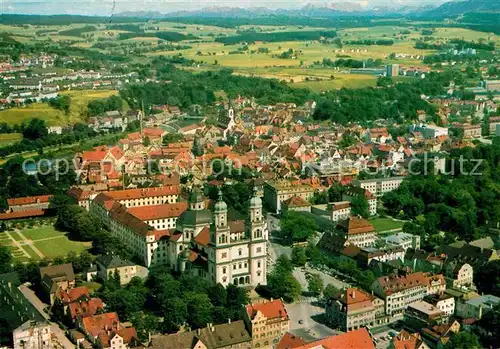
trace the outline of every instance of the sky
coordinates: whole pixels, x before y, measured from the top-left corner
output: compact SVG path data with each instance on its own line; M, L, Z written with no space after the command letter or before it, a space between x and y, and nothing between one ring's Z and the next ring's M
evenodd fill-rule
M346 3L357 3L362 7L387 6L393 6L398 3L404 5L413 5L434 4L440 2L444 2L444 0L266 0L154 0L0 0L0 13L46 14L66 14L95 15L110 16L113 12L116 14L121 12L134 11L158 11L164 13L186 10L198 10L207 7L222 6L248 8L255 7L266 7L271 9L284 8L290 9L299 8L310 3L320 5L339 2Z

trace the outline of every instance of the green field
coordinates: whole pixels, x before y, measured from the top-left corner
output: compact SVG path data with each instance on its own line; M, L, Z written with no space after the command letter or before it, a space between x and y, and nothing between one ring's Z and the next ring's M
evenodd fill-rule
M34 243L35 245L47 258L52 259L56 257L61 257L66 256L70 252L75 252L77 255L91 247L91 243L86 243L71 241L66 237L63 238L50 240L40 241Z
M21 141L23 137L22 134L18 133L11 133L9 134L0 134L0 147L3 146L5 146Z
M34 241L42 239L55 237L59 237L65 234L61 232L56 230L53 226L42 226L42 227L25 230L22 231L22 233L26 238Z
M10 125L20 124L36 117L45 120L48 125L67 125L69 122L68 117L62 112L51 107L46 103L34 103L28 106L13 108L0 112L0 120Z
M64 232L57 231L53 226L43 225L45 226L21 230L20 232L26 239L25 241L17 232L13 231L8 232L20 245L19 247L15 246L13 241L5 234L0 234L0 244L7 246L11 249L13 255L16 260L26 261L30 260L39 260L43 258L31 247L34 246L42 254L44 258L52 259L56 257L64 257L70 252L74 252L78 254L91 247L91 242L83 242L71 241ZM28 258L26 254L30 256Z
M65 95L70 97L71 99L69 118L69 120L74 121L85 120L87 117L87 108L88 102L94 100L99 99L103 99L118 94L118 91L114 90L75 90L71 91L64 91L60 92L60 95Z
M401 229L403 226L405 222L400 221L396 221L389 218L377 218L375 219L371 219L370 222L374 227L376 232L382 232L395 229Z

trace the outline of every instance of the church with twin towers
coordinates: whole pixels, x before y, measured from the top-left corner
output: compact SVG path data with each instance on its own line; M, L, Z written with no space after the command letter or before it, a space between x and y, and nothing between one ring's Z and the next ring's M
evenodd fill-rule
M176 251L171 261L171 266L181 272L188 272L205 278L214 283L219 283L226 287L230 284L245 287L253 287L267 284L267 253L268 233L266 221L263 215L262 201L255 189L249 204L249 209L246 220L228 220L228 207L223 198L222 192L219 188L218 197L211 210L207 206L207 201L200 188L195 187L190 194L187 210L177 219L176 233L169 238L170 251Z

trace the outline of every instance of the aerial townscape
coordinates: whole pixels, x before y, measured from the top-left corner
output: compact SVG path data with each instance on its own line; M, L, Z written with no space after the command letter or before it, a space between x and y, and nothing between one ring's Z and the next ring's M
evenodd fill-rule
M256 2L220 0L178 1L34 1L2 0L0 18L0 349L476 349L500 349L500 2L496 0L309 0Z

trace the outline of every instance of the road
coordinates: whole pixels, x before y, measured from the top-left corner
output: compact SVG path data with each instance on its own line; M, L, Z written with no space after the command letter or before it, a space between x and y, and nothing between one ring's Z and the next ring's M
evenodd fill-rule
M50 321L50 317L44 310L48 305L42 302L30 288L26 285L22 285L18 288L28 300L44 317L50 324L52 333L56 336L59 343L62 347L66 349L75 348L75 346L66 336L63 330L59 328L58 324Z

